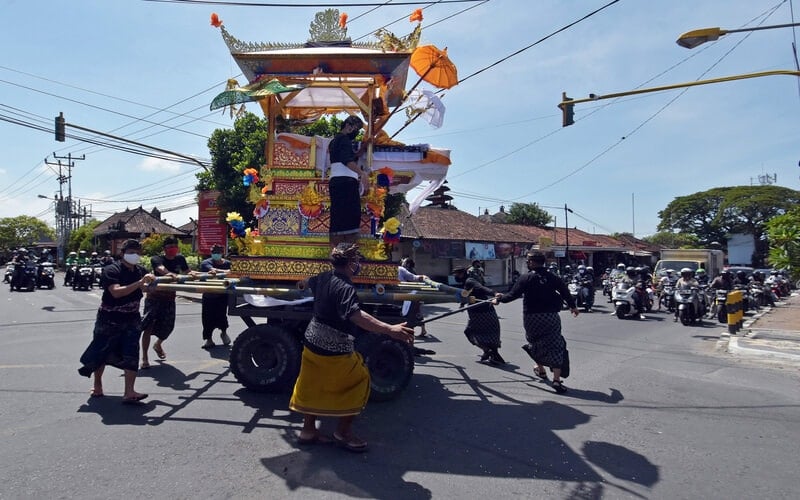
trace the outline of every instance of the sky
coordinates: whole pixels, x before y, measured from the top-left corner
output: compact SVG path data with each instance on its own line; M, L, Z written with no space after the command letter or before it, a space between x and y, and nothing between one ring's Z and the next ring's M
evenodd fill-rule
M452 150L448 181L455 207L476 215L518 203L537 203L555 217L556 226L564 227L566 204L569 226L593 233L628 232L640 237L656 233L660 211L676 198L716 187L757 184L775 175L777 185L800 190L800 80L794 76L770 76L575 104L575 125L561 127L560 96L579 98L771 70L797 70L793 49L794 27L729 34L690 51L674 43L681 33L706 26L734 29L792 23L800 3L787 0L515 0L412 2L402 1L239 1L260 6L216 2L120 0L0 0L5 22L0 34L0 147L0 217L35 216L54 226L53 198L61 187L66 197L68 184L59 185L58 157L79 157L71 171L71 196L99 221L127 208L158 208L167 222L177 227L198 216L193 191L199 166L146 157L73 140L54 141L53 120L62 111L67 122L208 161L207 139L215 129L233 127L230 117L208 107L230 77L245 82L209 15L215 11L233 36L249 42L305 42L315 13L329 6L349 14L348 35L354 40L372 40L371 32L383 26L400 37L414 28L407 18L415 8L423 7L422 42L446 48L462 82L440 95L447 111L439 130L418 119L395 138L408 144L424 143ZM401 112L384 127L391 136L406 119ZM410 70L406 89L417 81ZM65 158L60 175L67 176ZM247 110L261 113L255 103Z

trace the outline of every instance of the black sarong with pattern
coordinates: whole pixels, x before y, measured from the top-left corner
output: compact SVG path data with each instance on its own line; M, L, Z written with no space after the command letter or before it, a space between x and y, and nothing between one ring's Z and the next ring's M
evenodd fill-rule
M501 347L500 334L501 333L499 320L494 307L488 305L485 311L483 306L478 307L478 312L473 309L468 310L469 319L464 333L470 343L484 349L492 349Z
M546 312L544 313L533 313L525 314L523 318L527 341L531 347L527 351L534 361L550 368L563 368L566 360L566 342L561 333L561 322L558 312Z

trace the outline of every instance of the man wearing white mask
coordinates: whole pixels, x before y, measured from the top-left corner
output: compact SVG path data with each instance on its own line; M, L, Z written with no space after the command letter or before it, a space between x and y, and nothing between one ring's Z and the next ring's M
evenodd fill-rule
M155 280L155 275L149 274L140 264L142 246L137 240L131 239L124 242L122 259L105 267L101 282L103 293L94 328L93 339L79 360L83 366L78 370L81 375L88 377L94 374L94 385L90 393L92 397L104 397L102 378L105 365L110 364L124 371L124 390L123 403L133 404L141 402L148 395L134 391L134 385L138 370L140 324L141 318L139 310L144 288Z

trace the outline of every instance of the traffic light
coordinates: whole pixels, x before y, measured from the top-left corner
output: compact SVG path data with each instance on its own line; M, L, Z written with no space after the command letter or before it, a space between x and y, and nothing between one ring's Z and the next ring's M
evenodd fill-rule
M58 115L60 116L55 117L55 140L59 142L65 142L65 119L63 116L63 111Z
M574 124L574 104L571 103L572 99L568 97L565 92L562 92L562 102L558 106L562 111L562 127L570 126Z

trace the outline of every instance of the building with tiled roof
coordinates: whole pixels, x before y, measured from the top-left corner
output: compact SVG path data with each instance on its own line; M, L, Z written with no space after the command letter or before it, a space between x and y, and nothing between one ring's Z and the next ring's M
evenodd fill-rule
M119 253L122 243L128 238L142 239L153 234L166 235L172 235L183 241L192 238L187 233L161 220L159 211L156 207L150 212L146 211L141 206L135 209L130 209L114 214L99 224L93 231L95 238L107 241L107 246L113 254Z

